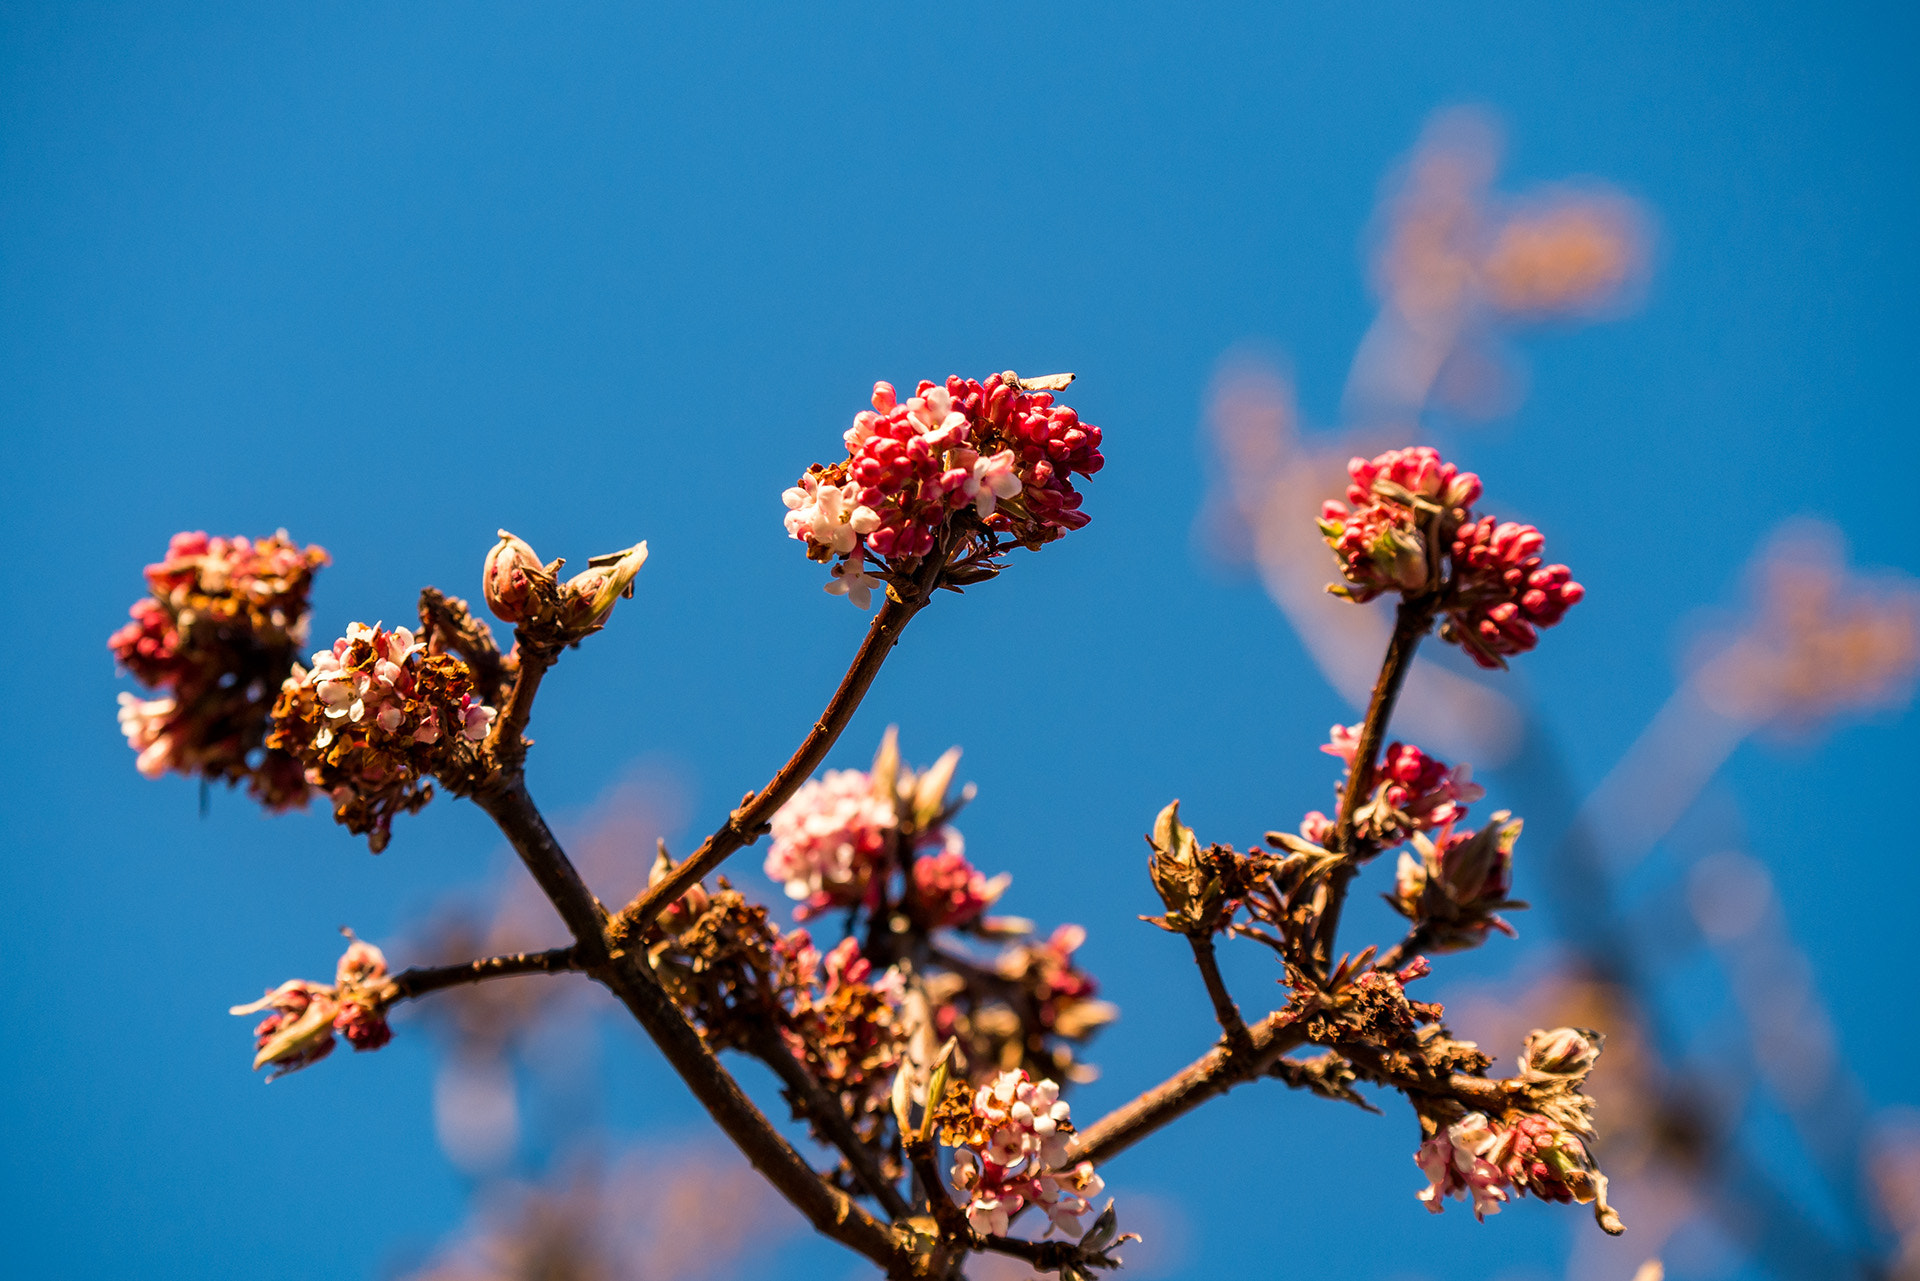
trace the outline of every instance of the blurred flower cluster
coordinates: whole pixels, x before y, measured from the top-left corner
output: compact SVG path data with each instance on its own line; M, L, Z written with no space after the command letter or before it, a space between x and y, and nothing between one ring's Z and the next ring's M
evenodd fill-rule
M810 559L836 562L827 589L867 608L872 590L941 548L943 580L960 586L992 575L995 557L1009 545L1037 547L1087 523L1072 476L1092 476L1103 464L1100 428L1081 422L1075 410L1055 403L1053 393L1070 378L1025 380L1007 372L979 380L949 377L943 385L922 380L911 397L902 400L891 383L876 383L870 410L861 411L844 437L848 458L830 465L814 464L784 496L789 536L804 542ZM880 573L866 572L870 559Z
M250 793L271 811L304 806L309 792L300 765L285 752L265 747L269 711L307 636L309 595L314 572L329 561L319 546L299 547L282 531L264 539L210 537L203 532L183 532L171 538L165 559L145 568L151 594L131 606L132 620L113 634L108 643L119 665L159 696L144 699L128 692L120 695L120 723L144 775L155 778L170 770L211 782L246 783Z
M254 1031L257 1045L253 1068L269 1067L268 1081L316 1062L333 1052L336 1032L358 1051L378 1050L392 1038L384 1011L391 996L385 986L388 968L382 951L355 938L337 963L335 984L328 986L305 980L290 980L267 992L259 1001L232 1007L230 1014L244 1016L269 1011Z

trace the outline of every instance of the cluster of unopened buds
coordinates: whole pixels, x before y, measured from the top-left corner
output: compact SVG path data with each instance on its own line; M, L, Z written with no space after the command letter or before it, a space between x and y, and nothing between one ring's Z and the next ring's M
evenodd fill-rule
M299 548L282 532L263 539L209 537L203 532L183 532L171 538L165 559L145 569L151 594L130 607L132 620L113 634L108 644L120 666L159 695L150 699L122 692L119 719L143 775L155 778L170 770L209 781L246 782L251 793L270 810L304 806L309 792L300 767L286 755L264 748L269 710L306 637L312 574L329 559L320 547Z
M978 1233L1005 1236L1013 1216L1031 1203L1047 1216L1048 1230L1076 1236L1104 1182L1089 1163L1069 1161L1072 1130L1069 1105L1060 1099L1058 1085L1050 1080L1032 1081L1025 1071L1008 1071L942 1107L935 1117L942 1127L942 1142L956 1149L950 1175L954 1187L967 1197L965 1209L969 1224Z
M1607 1180L1592 1159L1592 1100L1578 1091L1599 1052L1598 1035L1571 1027L1531 1033L1522 1054L1520 1080L1534 1089L1532 1103L1495 1119L1480 1111L1467 1112L1448 1122L1434 1122L1434 1132L1414 1156L1430 1185L1417 1194L1433 1213L1440 1213L1447 1198L1470 1201L1477 1218L1496 1213L1510 1195L1530 1195L1549 1202L1593 1204L1596 1218L1608 1232L1619 1232L1621 1223L1607 1201Z
M1389 743L1371 777L1373 791L1355 810L1356 833L1386 847L1396 844L1412 832L1430 830L1453 824L1465 816L1469 804L1485 796L1484 788L1473 782L1470 764L1451 766L1411 744ZM1350 786L1361 726L1334 725L1321 751L1342 761L1347 769L1347 780L1341 787ZM1314 844L1323 844L1332 822L1320 811L1310 811L1301 824L1301 835Z
M256 1051L253 1068L270 1067L268 1081L319 1061L334 1050L336 1033L358 1051L377 1050L392 1038L385 1014L387 965L382 951L355 938L337 963L335 984L328 986L305 980L291 980L268 992L259 1001L232 1007L230 1013L239 1017L268 1012L255 1029Z
M589 558L587 569L562 582L557 575L565 559L544 564L529 543L501 529L498 542L488 555L483 568L483 596L490 610L501 620L519 625L524 636L549 645L572 645L604 626L619 599L632 597L634 579L647 560L648 548L644 541L622 551Z
M387 845L394 815L419 809L432 795L429 777L440 776L452 786L464 785L460 772L473 764L476 746L486 738L496 711L475 699L471 669L457 656L433 653L407 628L388 629L356 623L331 648L313 654L311 667L290 675L274 708L269 745L300 760L309 782L331 797L337 821L365 836L376 853Z
M1324 503L1319 528L1337 557L1344 582L1329 589L1357 603L1391 591L1410 598L1434 597L1442 615L1441 637L1460 645L1478 665L1490 668L1503 666L1506 658L1534 648L1540 628L1552 626L1585 594L1566 566L1543 563L1544 536L1534 526L1474 517L1470 507L1482 495L1479 477L1442 460L1432 447L1417 446L1351 460L1346 500Z
M932 554L951 525L959 529L947 552L984 539L974 571L982 578L992 572L983 563L1006 541L1035 548L1087 523L1072 475L1091 476L1103 465L1100 428L1082 422L1074 410L1054 403L1053 393L1071 381L1071 375L1027 381L1005 372L980 381L949 376L944 385L922 380L911 397L901 399L891 383L876 383L870 410L861 411L844 437L848 458L831 465L814 464L784 496L788 534L806 544L809 558L836 562L827 589L866 608L884 578ZM963 571L957 581L978 581ZM881 574L866 572L871 561Z

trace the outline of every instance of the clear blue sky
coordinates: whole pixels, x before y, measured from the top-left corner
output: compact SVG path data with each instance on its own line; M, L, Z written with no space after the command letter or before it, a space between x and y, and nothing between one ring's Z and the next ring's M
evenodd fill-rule
M1466 462L1545 526L1592 596L1524 667L1583 782L1593 783L1669 692L1674 621L1729 592L1756 538L1794 511L1838 518L1865 560L1918 570L1901 457L1914 439L1918 96L1914 18L1905 6L1639 5L966 6L921 19L899 6L129 5L0 5L0 565L8 608L0 908L0 1218L20 1277L376 1277L459 1222L467 1189L436 1153L426 1106L433 1061L421 1035L262 1090L228 1005L289 974L325 975L342 921L378 941L448 888L497 872L501 845L474 810L439 801L376 860L319 812L270 822L224 793L200 819L192 784L140 780L113 722L115 676L104 643L172 531L291 532L335 554L315 593L316 640L357 619L405 619L421 583L469 593L496 526L569 558L650 540L639 597L547 682L531 784L556 814L579 813L638 757L680 770L703 828L785 756L829 690L863 625L780 530L779 490L831 450L873 379L1075 369L1074 403L1108 435L1089 528L915 623L834 763L859 764L889 721L922 760L959 741L982 796L965 826L980 863L1013 870L1012 910L1089 924L1088 955L1125 1017L1095 1048L1108 1076L1078 1097L1091 1115L1198 1053L1209 1021L1180 951L1132 920L1148 908L1138 835L1169 796L1240 842L1323 802L1327 763L1311 749L1341 710L1257 586L1204 573L1187 536L1205 481L1196 428L1214 362L1248 338L1291 353L1309 418L1333 418L1348 356L1372 313L1356 248L1382 173L1438 105L1483 101L1510 121L1512 182L1600 174L1649 203L1661 229L1653 289L1633 319L1530 343L1534 392L1511 424L1458 439ZM1114 1166L1112 1183L1180 1200L1191 1223L1185 1275L1547 1275L1585 1217L1530 1206L1485 1225L1420 1212L1405 1109L1377 1118L1273 1089L1235 1098ZM1809 754L1740 753L1730 774L1872 1099L1914 1102L1911 999L1864 967L1910 940L1920 884L1900 815L1911 792L1913 716L1845 730ZM610 1032L612 1118L621 1132L689 1131L699 1120L632 1035ZM806 1248L779 1275L844 1275L834 1253Z

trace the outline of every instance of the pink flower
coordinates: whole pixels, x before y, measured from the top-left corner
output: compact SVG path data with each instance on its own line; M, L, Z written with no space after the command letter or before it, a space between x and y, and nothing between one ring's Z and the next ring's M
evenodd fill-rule
M517 623L523 620L536 583L543 581L550 583L552 578L531 545L504 530L497 532L500 540L485 558L483 569L483 596L490 610L503 621Z
M961 519L966 535L977 539L987 531L1003 533L1022 545L1037 546L1088 522L1069 476L1094 474L1102 464L1099 429L1080 422L1074 410L1054 404L1051 391L1023 392L999 374L982 382L951 377L943 385L923 380L910 398L901 399L891 384L876 383L870 410L862 410L843 437L848 457L830 466L814 465L784 496L788 534L806 543L810 559L877 557L889 571L933 552L942 530Z
M863 902L886 854L889 840L897 823L891 796L876 795L872 778L863 771L832 771L803 785L771 820L773 842L765 862L766 875L783 886L789 897L803 901L807 914L833 906L845 906Z

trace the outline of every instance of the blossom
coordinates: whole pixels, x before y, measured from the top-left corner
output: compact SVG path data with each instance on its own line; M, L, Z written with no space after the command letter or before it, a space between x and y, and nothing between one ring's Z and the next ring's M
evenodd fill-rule
M1467 805L1484 797L1485 789L1473 782L1470 764L1450 766L1414 745L1390 742L1370 776L1373 792L1355 811L1356 831L1387 847L1404 840L1411 831L1438 829L1465 817ZM1358 747L1362 725L1335 725L1320 750L1344 762L1350 780ZM1302 824L1301 835L1314 844L1322 844L1331 825L1324 815L1314 810Z
M155 777L170 770L205 780L247 784L250 792L271 810L303 806L309 790L284 756L264 746L273 699L305 640L311 575L329 559L322 548L295 546L283 531L264 539L210 537L195 530L173 536L165 558L145 569L150 594L130 607L130 620L108 639L117 663L157 696L120 695L119 719L143 776Z
M906 1030L902 1012L906 981L897 966L877 974L855 938L847 937L822 956L802 929L780 939L775 951L788 963L781 986L789 1003L783 1035L790 1049L821 1080L836 1090L856 1120L882 1117L887 1093L904 1051Z
M946 828L949 835L944 849L936 854L920 856L913 865L914 901L927 928L932 929L970 925L1004 893L1012 878L1004 872L990 880L970 864L964 854L964 844L957 830Z
M891 383L876 383L868 410L861 411L843 437L848 457L831 465L814 464L783 496L788 535L805 543L811 559L852 558L852 573L864 574L861 562L871 555L888 574L933 552L944 531L957 522L965 540L980 541L989 557L1000 547L993 534L1033 548L1087 523L1072 475L1090 476L1102 466L1099 428L1081 422L1075 410L1055 404L1051 390L1027 390L1010 375L996 374L983 381L949 377L943 385L922 380L911 397L901 398Z
M892 796L876 790L872 776L860 770L832 771L801 786L771 820L773 842L765 862L766 875L783 886L789 897L802 900L807 914L833 906L846 906L863 902L885 857L889 840L897 820Z
M1484 1113L1470 1112L1423 1143L1415 1154L1416 1162L1429 1181L1429 1186L1416 1194L1432 1213L1441 1213L1446 1197L1471 1201L1476 1218L1482 1221L1489 1214L1498 1214L1511 1182L1507 1175L1484 1155L1495 1147L1501 1137L1490 1125Z
M1537 642L1537 629L1556 625L1570 607L1584 597L1584 588L1572 579L1567 565L1543 565L1544 536L1533 526L1485 518L1460 525L1452 541L1453 587L1448 599L1441 637L1458 643L1478 665L1488 668L1504 667L1504 658L1532 649Z
M344 1036L357 1052L378 1049L392 1038L385 1016L387 964L381 950L355 938L337 964L335 985L327 986L304 980L288 980L256 1002L232 1007L230 1013L240 1017L268 1011L267 1017L255 1027L256 1049L253 1068L270 1067L268 1082L319 1061L334 1050L336 1033Z
M830 580L823 588L828 594L845 595L858 609L865 610L871 607L871 593L883 586L882 579L864 572L864 562L859 556L834 565L830 573Z
M284 683L274 709L268 745L291 755L304 766L309 783L326 791L334 802L336 820L357 834L366 834L375 853L387 846L393 815L420 809L432 796L429 776L463 787L476 761L476 748L487 736L496 711L474 698L472 672L462 660L447 654L430 654L410 630L353 623L332 648L314 653L311 668L296 668Z
M1077 1236L1091 1199L1105 1186L1089 1162L1068 1163L1072 1129L1069 1106L1059 1098L1059 1086L1051 1080L1033 1081L1024 1070L1004 1071L972 1093L966 1113L951 1104L940 1109L944 1141L957 1148L949 1175L955 1188L968 1196L966 1215L975 1232L1005 1236L1012 1216L1030 1202L1043 1208L1051 1231Z

